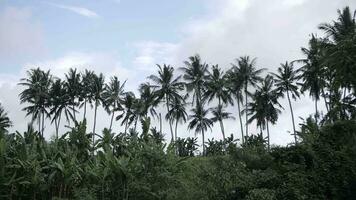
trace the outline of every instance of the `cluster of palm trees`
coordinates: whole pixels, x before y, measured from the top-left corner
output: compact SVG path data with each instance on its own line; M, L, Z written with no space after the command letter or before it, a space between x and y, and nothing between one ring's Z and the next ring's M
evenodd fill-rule
M125 134L129 131L136 132L137 122L152 117L159 120L160 127L158 132L162 133L162 113L158 112L158 107L162 106L166 108L165 119L168 123L172 142L178 141L178 123L186 123L189 119L188 128L202 135L203 147L203 155L205 151L205 134L215 123L219 123L223 139L227 138L225 134L224 121L228 119L234 119L231 113L226 111L228 106L237 105L237 111L242 144L246 136L250 136L249 124L255 121L260 130L260 136L267 128L267 134L265 138L269 148L270 144L270 137L269 126L276 123L283 107L279 102L280 98L287 97L290 111L295 143L298 142L293 110L292 101L298 99L301 93L309 92L310 96L315 100L315 120L323 122L354 118L355 114L355 106L356 70L356 22L348 7L339 12L339 19L331 24L320 24L320 29L325 31L326 36L322 38L312 35L307 48L301 48L305 58L281 64L276 73L267 73L265 68L257 69L256 58L245 56L239 58L225 71L217 65L210 66L202 61L198 54L184 62L184 67L176 69L169 65L158 65L158 73L147 77L149 81L140 85L138 96L124 89L125 83L114 76L106 84L103 74L97 74L92 71L79 72L75 69L70 69L63 80L52 76L49 71L43 71L39 68L28 71L28 77L21 80L20 84L25 87L20 95L21 103L28 103L24 109L31 118L38 121L38 131L43 135L45 118L50 119L55 125L57 138L62 116L64 115L68 125L86 119L88 106L94 109L93 135L96 133L97 108L102 105L110 116L110 122L109 129L112 129L114 121L121 121L121 125L125 127ZM327 114L322 118L318 109L318 102L320 98L324 99ZM295 63L303 64L299 69L294 69ZM83 117L78 117L79 109L83 109ZM190 112L186 111L188 107L192 108ZM93 145L95 140L93 136Z

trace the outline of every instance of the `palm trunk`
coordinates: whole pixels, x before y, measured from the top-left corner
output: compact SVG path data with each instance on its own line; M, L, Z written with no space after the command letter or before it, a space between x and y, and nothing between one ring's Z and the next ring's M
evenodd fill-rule
M267 131L268 145L268 152L270 149L270 138L269 127L268 123L269 125L268 120L266 124L267 126Z
M42 111L42 137L44 137L44 111Z
M223 121L221 120L219 120L220 126L222 133L224 142L226 140L225 135Z
M159 118L160 128L160 132L162 135L162 118L161 113L159 113Z
M315 120L317 124L318 122L318 110L317 99L315 99Z
M329 106L327 102L325 93L324 89L322 89L322 93L325 105L327 112L329 112L330 108L329 110Z
M171 120L168 120L170 128L171 133L171 137L172 137L171 141L174 142L174 138L172 125ZM169 104L169 99L167 95L166 96L166 100L167 114L169 113L169 105L168 102Z
M125 126L125 130L124 134L126 135L127 134L128 122L129 121L126 121Z
M244 133L242 119L241 114L240 101L238 97L237 101L238 107L238 111L240 123L241 133L241 139L243 145L244 142Z
M55 124L56 136L57 141L58 139L58 125L59 127L58 123L58 119L57 118L53 119L55 120Z
M74 99L73 101L72 110L73 114L74 122L76 122L76 117L75 110Z
M204 131L202 128L202 138L203 152L203 156L205 156L205 138Z
M83 120L86 119L86 107L87 101L85 98L84 103L84 109Z
M111 131L112 127L114 116L115 111L112 111L112 114L110 124L110 128L109 128Z
M224 142L226 138L225 139L224 127L222 119L219 120L221 130L222 132ZM218 106L221 107L222 107L221 103L221 99L219 96L218 101Z
M245 86L245 110L246 124L246 136L248 136L248 100L247 96L248 94L247 87L247 83Z
M41 115L39 112L38 117L39 117L38 120L38 131L41 136Z
M96 123L97 111L98 103L96 99L95 106L94 117L93 132L93 136L92 141L93 145L93 149L94 151L95 139L95 133Z
M176 120L175 129L175 140L177 140L177 132L178 122L179 122L177 118Z
M292 106L289 94L289 90L287 90L287 96L289 104L291 114L292 120L293 129L293 133L295 141L295 144L297 144L297 138L295 126L294 115Z

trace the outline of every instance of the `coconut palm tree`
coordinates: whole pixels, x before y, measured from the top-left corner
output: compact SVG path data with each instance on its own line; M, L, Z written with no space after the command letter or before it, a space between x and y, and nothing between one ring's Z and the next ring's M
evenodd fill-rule
M192 104L193 106L194 100L196 103L195 107L196 106L198 106L202 100L202 96L203 92L205 89L205 84L208 74L208 65L204 63L203 64L199 55L197 55L189 57L189 60L184 62L186 66L182 68L180 68L183 72L184 73L183 78L185 81L185 85L188 92L193 92Z
M257 90L252 97L253 101L248 105L249 112L251 116L247 122L250 123L255 120L256 120L258 126L262 129L267 129L267 139L268 149L270 149L270 140L269 123L274 124L277 122L279 114L283 108L278 101L280 94L274 87L274 80L271 75L267 75L260 86L257 86Z
M163 67L159 65L157 65L159 69L158 72L158 76L154 75L147 77L156 85L152 85L156 92L157 96L159 100L164 99L166 104L167 112L168 114L170 109L169 104L170 101L176 98L182 98L179 93L179 91L183 89L183 85L182 84L179 80L180 80L181 76L174 78L174 68L168 65L163 64ZM172 125L172 121L169 120L169 124L171 133L172 141L174 141L174 138Z
M275 78L275 85L277 90L283 97L286 92L291 114L293 129L293 133L295 141L295 144L297 144L297 137L294 118L293 109L291 102L291 97L295 100L300 97L299 91L298 87L297 82L300 78L299 74L297 73L300 71L293 69L293 64L291 63L286 62L285 64L282 63L280 67L277 69L278 73L272 73Z
M186 122L187 118L187 113L185 108L187 103L186 102L187 97L188 99L188 95L187 95L182 99L180 99L176 98L171 101L170 102L170 109L166 117L173 121L175 120L175 141L177 141L178 137L177 131L178 123L181 122Z
M243 94L242 96L243 84L242 77L237 66L232 64L232 68L227 72L227 90L228 88L230 94L236 99L237 103L238 111L238 115L240 123L241 137L242 145L244 142L244 132L242 118L241 113L242 113L240 105L243 104Z
M72 116L70 110L69 112L68 104L70 100L69 94L68 96L66 90L64 87L64 83L61 79L57 78L56 78L51 85L51 87L49 93L51 107L50 112L51 117L53 115L51 123L55 122L56 139L58 139L58 136L61 119L62 113L64 109L65 113L65 114L67 118L67 121L69 121L69 116L73 117Z
M81 84L81 74L77 72L77 69L75 69L71 68L67 74L65 76L66 79L65 86L69 95L71 99L73 118L75 122L76 120L76 111L77 113L76 107L78 104L79 103L75 101L81 96L82 89Z
M245 99L245 106L246 114L245 112L246 120L246 130L245 132L247 137L248 135L248 114L249 116L248 109L248 98L249 94L248 89L249 86L255 87L257 83L261 81L262 79L259 75L266 69L256 69L256 58L251 59L249 56L244 56L237 59L236 58L237 65L233 64L233 67L237 69L238 70L238 74L240 74L243 87L244 87Z
M209 118L207 116L209 112L210 111L206 109L205 110L203 106L204 102L201 102L197 104L197 107L192 109L192 114L187 118L190 119L190 122L188 126L188 129L191 130L195 129L195 134L200 133L202 134L202 141L203 151L203 155L205 155L205 133L208 129L209 127L210 131L212 126L213 126L213 121Z
M125 94L124 88L126 81L121 84L117 77L113 75L109 84L106 84L105 88L102 94L102 96L105 102L105 108L108 113L111 114L111 118L110 123L109 130L112 130L112 128L115 112L123 110L122 106L121 105L122 100Z
M81 104L80 107L84 107L83 118L83 120L86 119L87 107L88 102L90 106L92 106L93 98L91 90L93 81L94 73L95 75L94 71L86 70L82 73L81 78L82 76L81 83L81 87L80 100Z
M218 65L214 65L216 66L212 66L212 72L208 71L208 74L206 84L206 89L204 93L203 98L208 100L208 102L210 102L214 99L218 99L218 105L215 110L216 111L222 111L224 106L229 103L229 104L233 104L233 99L231 94L229 92L231 91L226 87L228 86L227 81L227 79L225 73L220 69ZM223 118L218 117L219 122L221 127L224 140L225 140L225 137L223 125ZM218 114L218 112L214 113Z
M224 127L223 120L228 119L235 119L232 115L231 117L231 113L225 111L222 105L218 105L218 106L212 109L213 118L212 116L211 120L215 123L215 122L219 122L220 126L224 141L226 140Z
M12 123L9 118L7 113L5 111L1 104L0 105L0 134L6 131L6 129L12 126Z
M30 104L22 110L26 111L26 115L32 115L32 122L34 119L38 119L38 130L43 136L44 128L44 123L45 115L49 115L47 108L49 104L48 93L49 95L49 90L51 83L52 76L50 75L50 71L43 71L39 68L32 69L27 72L27 78L23 78L19 84L20 85L26 87L20 94L20 102ZM41 125L42 122L42 127Z
M120 124L125 126L124 134L126 135L129 127L131 125L135 118L134 113L134 104L136 100L134 93L130 92L127 92L124 97L122 103L124 109L124 113L123 113L118 116L117 116L116 120L118 120L122 118L122 123Z
M321 91L325 84L325 80L324 75L325 69L321 63L321 47L319 42L315 35L313 35L309 42L309 48L301 48L302 52L306 58L297 61L300 62L304 65L301 68L301 77L302 83L301 92L303 93L308 90L310 96L314 99L315 103L315 115L316 123L318 120L318 100L320 99Z
M98 75L94 74L93 78L92 89L91 88L93 98L94 100L94 112L93 137L93 146L95 143L95 134L96 128L97 110L98 106L102 104L103 105L105 106L105 101L102 95L105 87L104 79L105 81L105 79L102 73L101 73Z

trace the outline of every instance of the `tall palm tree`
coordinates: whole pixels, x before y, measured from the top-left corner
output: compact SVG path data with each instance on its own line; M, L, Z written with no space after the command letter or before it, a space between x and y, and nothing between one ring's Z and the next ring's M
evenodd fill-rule
M23 78L19 84L20 85L26 87L20 94L20 103L26 103L31 104L22 109L26 111L26 115L32 115L32 122L34 119L38 119L38 130L43 136L44 128L44 121L45 115L50 115L46 108L48 107L49 103L49 90L52 80L51 82L52 77L49 71L43 71L40 68L32 69L27 72L27 78ZM42 122L42 127L41 125Z
M51 123L55 122L56 139L58 139L58 136L61 119L62 111L65 110L66 112L66 106L69 100L68 96L64 87L64 83L58 78L56 78L51 85L51 87L49 93L50 102L51 106L50 115L53 115ZM68 113L65 113L67 117L67 121L68 119ZM70 111L69 114L71 114Z
M231 116L231 113L225 111L222 105L218 105L218 106L212 109L213 118L212 116L211 120L215 123L215 122L219 122L220 126L224 141L226 140L224 127L223 120L228 119L233 119L235 118Z
M236 58L237 65L233 64L233 68L234 67L237 69L239 74L240 74L242 83L244 88L245 98L245 106L246 114L245 112L246 118L246 136L248 136L248 114L249 116L248 109L248 94L249 96L248 87L250 86L255 87L257 83L261 81L262 79L259 75L266 69L256 69L256 58L251 59L249 56L244 56L237 59Z
M86 119L87 107L88 102L92 107L93 98L91 90L92 87L94 74L95 74L94 71L86 70L85 71L81 76L82 77L81 82L81 86L80 101L82 102L80 106L80 107L84 107L83 118L83 120Z
M110 114L111 112L111 118L110 123L109 130L112 130L112 128L115 112L118 111L122 110L121 102L125 94L124 88L126 81L121 84L117 77L113 75L109 84L106 84L105 89L103 92L102 96L105 102L105 107L106 111Z
M187 113L185 108L187 103L186 104L186 99L188 98L187 94L183 99L180 99L176 98L171 101L170 102L170 109L167 116L171 121L175 120L175 141L177 141L178 136L177 131L178 123L181 122L186 122L187 118Z
M158 117L158 115L156 111L156 107L158 106L160 100L157 96L157 94L154 88L150 83L144 83L140 85L139 89L140 95L140 99L142 100L143 106L143 114L146 118L149 113L152 117Z
M167 108L167 112L168 114L170 109L169 106L169 102L174 99L177 98L182 98L179 93L179 91L183 89L183 85L182 84L179 80L180 80L181 76L174 78L174 68L168 65L163 64L163 67L159 65L157 65L159 69L158 72L158 76L154 75L147 77L156 85L152 85L156 92L157 96L159 100L165 98L166 108ZM170 119L169 121L170 129L171 133L172 141L174 141L174 137L172 125L172 121Z
M247 123L250 123L255 120L256 120L258 126L262 129L267 129L267 139L268 149L270 149L270 140L269 123L274 124L278 121L278 116L283 108L278 101L280 94L274 87L274 81L273 76L267 75L263 81L261 86L257 86L257 90L252 97L253 101L248 105L249 112L251 116Z
M82 89L81 84L81 74L75 69L71 68L67 74L65 75L66 79L65 85L68 93L71 99L73 118L75 122L76 120L76 111L77 113L76 107L78 104L78 102L76 102L77 98L79 98L81 94Z
M122 123L120 124L125 126L124 132L125 136L130 125L131 125L135 118L134 113L134 104L136 100L135 96L132 92L128 92L124 95L126 96L123 98L122 104L124 108L124 113L120 114L122 115L117 116L116 120L118 120L122 118Z
M325 84L325 80L324 75L325 69L321 63L321 47L319 42L315 35L313 35L309 42L309 48L301 48L302 52L306 58L297 61L300 62L304 65L301 68L301 75L302 83L301 92L303 93L309 89L309 95L314 99L315 103L315 118L317 123L318 117L318 101L320 98L321 91Z
M275 85L277 88L277 90L283 97L286 92L291 114L293 128L293 132L295 141L295 144L297 144L297 136L296 132L295 125L293 110L290 96L295 100L300 97L299 91L298 87L297 82L300 78L299 74L297 73L300 71L293 69L293 64L291 63L286 62L285 64L282 63L280 67L277 69L278 73L271 73L274 75L275 79Z
M208 71L208 74L206 84L206 89L204 93L203 98L208 100L208 102L212 101L213 99L217 99L218 101L218 105L216 110L214 111L222 111L224 106L229 103L233 105L233 101L232 96L229 92L230 92L227 87L227 79L225 73L220 69L218 65L214 65L216 66L212 66L212 72ZM224 140L225 140L225 135L223 125L223 118L218 117L219 122L221 127ZM214 113L218 114L218 112Z
M93 146L95 143L95 134L96 128L97 110L98 106L105 103L103 96L103 94L102 96L105 86L105 82L104 84L105 79L102 73L101 73L98 75L95 74L93 77L92 90L91 88L93 98L94 100L94 112L93 137Z
M242 113L240 105L243 104L243 97L242 93L243 87L243 83L241 74L240 74L238 66L232 64L232 68L227 72L227 82L228 80L227 87L228 89L230 94L236 99L238 108L238 115L240 123L241 137L242 145L244 142L244 132L242 118L241 113Z
M192 114L187 118L191 120L188 126L189 131L190 130L195 129L195 133L201 133L202 135L202 141L203 151L203 155L205 155L205 133L209 127L210 131L213 125L213 121L209 118L207 116L209 112L209 110L204 109L203 104L205 102L201 102L197 104L197 107L192 109Z
M201 104L203 91L205 90L205 84L208 74L208 65L204 63L203 64L199 55L196 55L194 56L189 57L189 60L184 62L186 66L182 68L180 68L183 72L184 73L183 78L185 81L185 85L188 92L192 92L193 90L192 106L194 101L196 102L196 106L200 105Z
M0 105L0 134L6 131L6 129L12 126L12 123L9 118L7 114L1 104Z

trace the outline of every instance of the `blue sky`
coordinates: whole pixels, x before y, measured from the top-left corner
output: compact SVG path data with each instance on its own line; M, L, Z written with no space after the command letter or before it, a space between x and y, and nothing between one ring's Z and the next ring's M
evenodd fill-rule
M86 68L101 72L108 78L114 74L121 80L127 80L126 90L136 91L139 84L146 81L146 77L156 72L156 64L168 63L177 68L183 66L183 61L197 53L209 64L217 64L225 70L230 67L235 58L246 55L257 58L257 67L267 68L269 73L277 69L281 63L301 58L300 48L306 45L311 32L321 34L317 28L318 24L336 19L338 10L348 5L356 10L356 1L352 0L203 0L89 0L73 1L65 0L59 1L39 0L0 0L0 102L8 112L15 125L12 130L25 130L29 120L21 110L23 107L17 98L22 88L16 84L25 76L27 70L36 67L51 71L54 76L62 77L72 66L82 70ZM286 109L279 118L278 123L271 128L271 143L286 145L294 139L289 133L292 128L288 109ZM293 102L297 123L301 122L300 117L306 117L313 112L313 102L306 94L299 101ZM231 120L224 123L228 135L233 134L239 138L237 121ZM98 131L108 125L109 118L104 111L100 109L98 120ZM194 132L189 132L185 125L179 125L179 133L182 137L193 136ZM208 138L220 138L219 126L214 126L213 131L206 134ZM47 121L48 130L46 137L50 137L55 132ZM237 108L228 106L227 110L237 117ZM123 128L114 123L114 129L118 132ZM281 104L287 108L287 101L281 98ZM167 134L169 129L167 123L163 127ZM252 123L251 130L256 127ZM321 111L324 104L320 103ZM160 112L165 113L163 107ZM213 101L210 106L215 106Z

